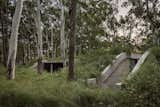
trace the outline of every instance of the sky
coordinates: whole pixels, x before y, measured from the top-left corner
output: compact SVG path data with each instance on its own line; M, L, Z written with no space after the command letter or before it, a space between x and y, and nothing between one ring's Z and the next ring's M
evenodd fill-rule
M113 1L116 3L117 3L118 7L119 14L118 12L117 18L119 20L122 15L123 17L127 15L130 9L130 7L122 7L122 4L126 1L128 0L118 0L118 4L117 1L117 0ZM131 36L132 39L135 38L138 32L137 29L133 29L132 38ZM127 33L127 31L123 32L121 28L118 32L120 36L124 36L124 32L127 36L128 31Z
M117 0L113 1L118 5L118 9L119 13L118 14L118 19L121 15L122 16L128 15L127 14L130 9L129 7L122 7L122 4L126 1L128 0L118 0L118 3L116 2Z
M118 5L120 7L118 8L120 13L118 14L121 15L126 15L128 13L129 9L129 8L124 7L120 6L122 5L124 1L120 1Z

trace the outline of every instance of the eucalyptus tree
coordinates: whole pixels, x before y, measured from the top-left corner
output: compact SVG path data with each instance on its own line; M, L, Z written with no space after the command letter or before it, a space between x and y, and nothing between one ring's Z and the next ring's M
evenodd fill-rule
M141 26L146 29L144 30L146 31L142 30L139 32L145 33L146 37L151 38L152 38L152 44L155 45L159 44L159 40L160 40L158 35L160 34L159 31L160 33L160 14L159 16L160 10L159 8L160 2L159 0L127 0L129 1L124 4L128 4L126 5L131 7L131 8L129 13L134 15L137 19L137 20L141 21L142 25L141 23Z
M54 49L55 42L55 40L54 42L56 36L55 32L57 29L55 28L59 28L57 26L57 19L58 19L56 15L57 15L56 13L57 11L55 6L58 4L55 2L57 1L53 1L49 0L48 1L42 0L41 5L41 19L43 23L44 31L44 35L43 39L45 39L45 41L43 43L44 50L46 51L47 55L48 58L52 58L53 60L54 56L55 53L54 52L55 47ZM55 5L51 5L53 4L52 2L56 3L56 5Z
M103 23L107 20L107 16L112 15L112 13L113 13L111 9L112 7L109 1L103 0L89 1L83 0L79 0L78 7L79 7L77 11L77 34L76 32L77 37L76 39L78 47L82 50L83 53L91 49L96 49L101 47L103 43L102 43L101 39L106 37L105 36L106 30Z
M25 64L30 63L31 60L35 59L37 55L37 50L36 52L37 46L36 48L37 42L35 41L37 41L36 37L35 33L36 35L36 28L35 30L36 26L34 22L33 24L34 20L34 5L35 5L34 3L29 1L25 1L22 14L21 22L19 30L20 36L19 34L18 45L19 43L18 49L18 53L17 53L19 57L17 59L18 64Z
M59 38L61 38L60 42L61 56L62 57L64 66L66 66L66 43L65 30L65 11L64 7L63 2L64 1L60 0L61 11L61 15L60 19L61 23L61 29L60 33L61 37Z
M68 80L74 80L75 78L75 72L74 74L75 70L74 72L75 68L75 64L74 60L75 52L75 39L76 25L76 10L77 10L76 8L77 4L77 0L70 0L69 15L69 69L68 76Z
M5 65L6 67L7 63L8 47L8 40L10 33L10 28L9 30L11 23L12 11L14 10L13 5L12 7L9 1L10 0L0 0L0 31L2 42L1 47L2 45L1 55L2 53L2 61L3 65Z
M7 63L7 75L8 79L14 79L15 77L15 67L16 61L17 49L18 33L20 21L23 7L23 0L17 0L16 5L15 13L13 17L12 23L12 27L10 40L9 45L9 51Z
M42 3L42 10L43 8L42 16L42 20L45 28L44 28L47 32L51 32L49 33L48 33L50 40L50 47L48 47L51 52L52 59L55 55L56 55L55 50L59 50L57 51L61 53L59 54L60 53L56 53L60 55L57 56L61 56L61 60L62 59L64 63L66 59L66 52L65 54L66 48L66 44L65 39L66 39L65 35L65 31L66 27L65 22L66 18L65 20L66 8L67 8L66 3L67 1L62 0L58 0L46 1L43 0Z
M41 75L43 68L43 62L42 64L43 56L43 42L42 44L43 40L42 34L43 30L42 32L43 27L42 29L41 15L41 5L40 7L41 3L40 5L40 0L36 0L37 6L36 14L35 19L36 26L37 30L38 40L38 73L40 73Z

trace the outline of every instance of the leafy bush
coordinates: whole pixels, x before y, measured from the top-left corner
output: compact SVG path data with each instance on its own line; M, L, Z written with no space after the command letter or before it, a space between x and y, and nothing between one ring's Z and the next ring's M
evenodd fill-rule
M93 50L86 54L79 57L79 59L76 65L76 71L78 78L90 78L94 77L93 78L98 76L102 72L105 67L111 63L115 56L116 55L113 55L109 54L109 50L101 49L97 50Z
M16 70L16 79L12 81L6 79L5 74L4 76L5 72L4 66L0 71L0 107L52 107L83 107L81 106L88 107L98 107L96 106L103 107L107 107L104 105L108 105L114 103L115 99L115 94L112 95L112 93L108 93L108 90L98 89L92 89L88 87L82 82L81 81L69 82L66 79L66 74L65 70L61 72L58 72L53 74L43 73L43 75L38 74L32 69L27 68L27 69L20 66Z
M111 54L115 54L116 55L122 53L120 52L124 52L123 51L122 47L116 46L112 47L111 46L109 53Z
M124 89L120 92L115 92L111 90L103 89L94 89L87 87L81 79L90 77L95 76L99 73L101 68L98 64L108 64L114 55L110 55L108 50L100 50L96 52L92 52L80 57L80 60L76 60L77 65L76 70L77 75L79 79L75 82L67 82L66 77L67 73L65 69L60 72L52 74L44 73L43 75L39 75L32 69L25 68L20 65L16 70L16 80L12 81L6 80L5 76L5 68L1 66L0 75L0 107L54 107L52 106L59 107L159 107L160 103L160 66L158 57L160 53L157 49L152 49L151 54L147 59L145 63L139 70L139 71L131 80L127 81Z
M106 89L105 90L101 89L100 91L99 89L95 91L91 90L89 90L83 91L83 95L82 93L78 95L80 96L76 98L75 102L81 107L115 107L119 104L117 103L118 101L118 96L119 94L115 92L113 94L113 91L110 91Z
M131 80L127 81L127 84L125 88L122 93L123 93L124 96L123 96L125 100L121 100L119 105L122 105L119 107L158 107L160 104L160 86L159 88L160 82L160 66L156 58L158 49L153 51L155 52L151 51L153 52L152 55L150 55L145 64L140 68L138 73L136 74L135 75Z
M160 47L153 47L152 49L151 47L151 52L156 58L160 63Z

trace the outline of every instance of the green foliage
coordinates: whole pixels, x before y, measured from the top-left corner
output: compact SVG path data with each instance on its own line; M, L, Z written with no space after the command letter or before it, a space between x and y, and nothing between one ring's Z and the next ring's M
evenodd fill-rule
M109 90L95 89L91 89L83 84L83 83L79 81L75 82L68 82L66 79L66 72L64 72L64 71L52 74L44 73L41 75L37 74L34 70L22 67L19 67L16 69L17 73L16 79L14 81L6 80L5 75L4 77L5 71L4 67L1 67L0 76L0 106L5 107L57 107L83 107L81 106L88 107L93 107L97 106L102 107L107 107L104 105L111 104L115 101L116 96L114 93L107 91Z
M111 47L109 53L112 54L117 55L121 53L121 52L125 52L129 54L131 53L131 47L130 46L126 46L124 47L120 46L116 45L118 46ZM132 49L132 51L133 51L133 50Z
M155 55L156 59L160 62L160 47L154 47L151 49L151 53Z
M99 107L105 107L109 105L116 105L118 100L118 94L109 90L105 90L97 88L98 89L93 89L85 85L85 79L92 77L97 77L107 65L111 62L115 55L110 55L110 50L104 49L100 49L98 50L92 50L87 53L87 54L79 56L76 59L76 69L77 81L73 82L68 82L66 78L67 76L67 69L66 68L59 72L51 74L45 72L41 75L37 74L37 72L29 67L28 65L24 66L17 66L16 71L16 79L12 81L6 80L5 73L6 69L5 68L1 66L0 69L0 102L0 106L7 107L52 107L53 105L56 107L94 107L98 106Z
M144 21L144 25L140 25L138 21L137 25L134 27L139 26L141 26L145 28L145 31L140 31L139 36L146 36L143 38L147 38L144 42L143 40L143 45L144 43L146 44L142 46L146 47L151 46L151 44L155 46L155 45L158 46L159 44L159 35L160 19L160 15L158 13L160 12L159 9L160 1L158 0L136 0L138 1L134 0L127 0L129 1L125 2L127 7L128 6L131 6L131 8L129 12L128 16L130 15L131 16L135 16L131 18L135 19L142 20ZM132 21L132 24L134 24L133 22L135 21Z
M111 107L109 106L114 107L119 106L116 104L118 104L117 102L119 97L118 96L119 94L118 93L114 93L110 91L105 89L106 90L101 89L101 90L94 91L88 90L89 91L84 91L85 94L80 94L78 99L76 99L77 104L81 106L79 107Z
M92 50L87 53L87 54L80 56L80 59L81 60L77 61L77 66L76 64L77 71L76 71L78 78L93 78L98 76L102 72L105 67L111 63L115 56L116 55L111 55L110 52L110 50L104 49L101 49L97 50Z
M106 17L112 14L114 12L111 9L111 5L109 1L103 0L89 1L83 0L79 0L79 2L77 10L77 43L78 47L79 45L82 46L82 51L85 52L91 49L97 49L101 47L102 47L102 41L99 40L101 37L106 38L105 35L105 29L103 25L103 22L106 21Z
M138 73L136 74L135 75L131 80L127 81L127 84L125 88L122 93L123 93L124 96L123 96L125 100L121 100L120 103L121 107L158 107L160 103L160 86L159 88L160 82L160 66L157 60L156 56L159 56L160 52L158 55L159 49L157 48L153 48L151 53L152 53L148 58L145 64L140 68Z
M158 107L160 103L160 86L159 88L160 82L160 68L159 59L156 58L159 56L159 48L152 48L151 51L152 54L148 57L146 61L140 69L138 73L130 80L126 81L126 84L124 88L121 92L115 92L111 90L105 89L93 89L86 86L82 80L86 78L93 77L98 74L98 73L101 68L98 64L102 63L103 64L108 64L114 55L110 55L110 50L104 50L91 51L86 54L76 58L76 65L77 63L76 69L78 80L74 82L67 82L66 77L67 73L65 69L60 72L54 73L52 75L47 73L43 73L43 75L38 75L34 70L27 67L18 66L16 70L17 72L16 80L12 81L6 80L5 73L5 68L2 66L0 66L0 106L5 107L53 107L53 105L56 107L115 107ZM105 60L107 62L102 62Z
M111 47L110 52L110 54L118 54L122 52L123 51L121 47L119 46L114 46L116 47Z

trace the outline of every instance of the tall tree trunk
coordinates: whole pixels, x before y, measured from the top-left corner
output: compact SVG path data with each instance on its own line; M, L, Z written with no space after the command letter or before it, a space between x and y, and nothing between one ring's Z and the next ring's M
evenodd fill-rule
M31 51L30 44L31 46L30 42L31 44L30 39L27 45L27 62L31 63L30 62L31 58Z
M149 13L149 1L147 0L145 1L146 3L147 15L148 17Z
M40 0L36 0L37 4L36 18L35 16L36 19L35 20L37 29L38 39L38 73L41 74L43 70L43 62L42 64L43 56L43 51L42 36L42 29L41 26L42 28L41 23L40 6Z
M49 51L50 53L49 48L50 46L49 41L49 37L48 39L49 35L47 32L48 31L45 31L46 41L47 49L47 53L46 54L47 58L51 58L50 57Z
M7 63L7 75L8 79L15 79L15 67L16 59L17 49L18 33L19 27L21 16L22 11L23 7L23 0L17 0L16 5L15 13L12 21L12 27L10 41L9 47L9 51Z
M26 57L25 59L26 55L26 50L25 45L24 43L22 47L23 51L23 65L27 64L26 63Z
M153 17L152 21L153 27L153 37L154 41L153 39L153 45L155 45L156 46L158 42L157 39L158 41L157 34L158 34L157 31L156 25L155 21L157 16L156 8L157 2L159 0L155 0L153 3L153 8L152 6L153 10Z
M56 58L58 53L57 50L57 45L55 41L53 52L54 50L54 58Z
M61 58L62 56L64 66L66 66L66 54L65 50L66 52L66 47L65 34L65 21L64 8L62 0L60 0L61 8L61 33L60 31L61 39L61 43L60 47L61 51Z
M133 30L132 25L130 22L129 29L129 33L128 38L130 42L132 35L132 28Z
M54 58L54 47L55 49L54 44L54 36L53 27L51 27L51 50L52 48L51 53L52 61Z
M75 79L74 68L74 61L75 47L75 34L76 26L75 28L76 22L76 10L77 0L70 0L70 4L69 15L69 20L70 26L69 24L70 29L69 34L69 67L68 80L74 80Z

